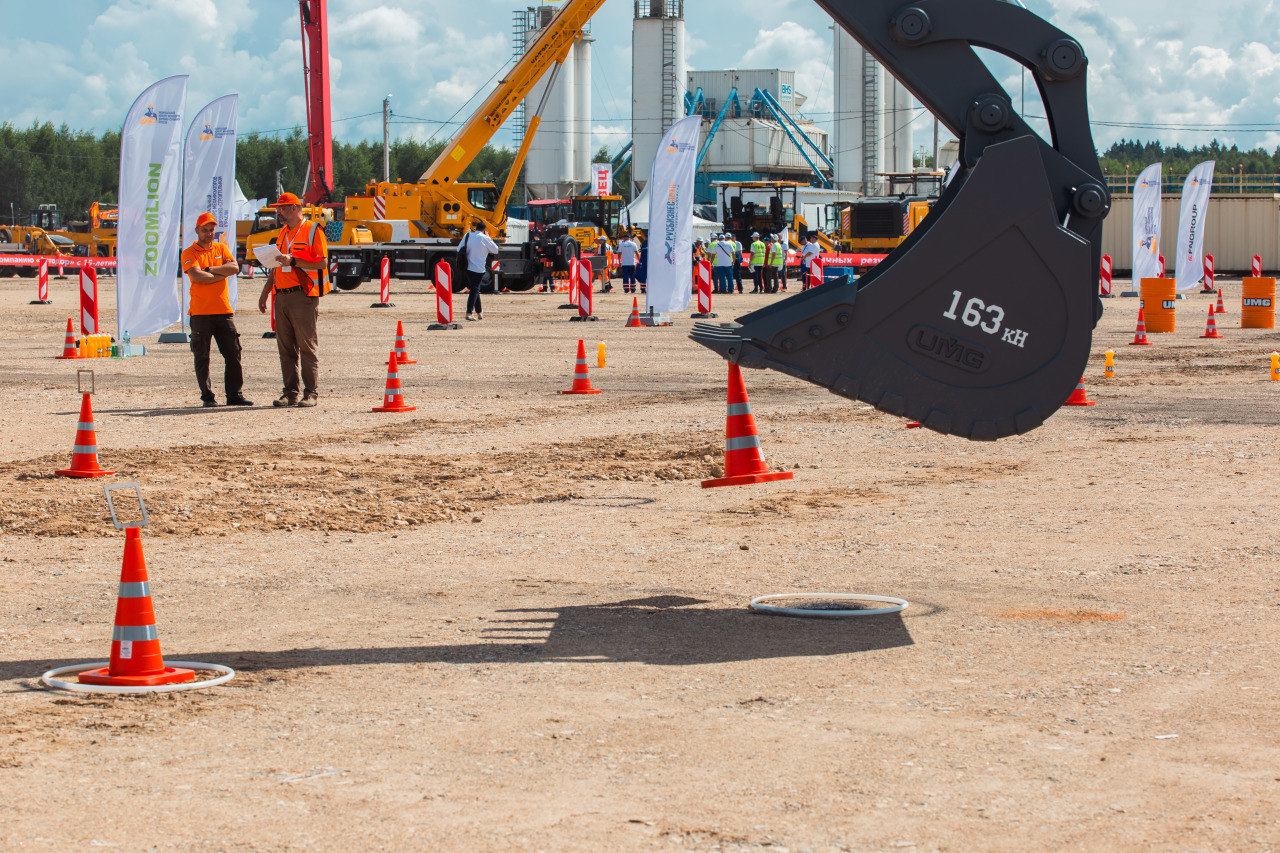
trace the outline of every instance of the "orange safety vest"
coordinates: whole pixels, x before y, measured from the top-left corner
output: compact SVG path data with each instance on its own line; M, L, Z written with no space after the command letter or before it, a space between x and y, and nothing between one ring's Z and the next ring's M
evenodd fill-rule
M304 220L292 233L286 228L282 227L276 242L278 250L285 254L294 255L293 248L297 243L301 259L309 261L323 261L323 258L312 257L311 247L314 242L316 230L320 225L314 221ZM324 269L310 270L294 267L291 271L295 276L287 287L292 287L298 284L307 284L305 295L312 297L322 296L330 292L330 285L324 274ZM304 226L309 226L305 243L299 240L297 236ZM275 290L281 290L279 278L281 273L277 272ZM299 276L305 276L304 282Z

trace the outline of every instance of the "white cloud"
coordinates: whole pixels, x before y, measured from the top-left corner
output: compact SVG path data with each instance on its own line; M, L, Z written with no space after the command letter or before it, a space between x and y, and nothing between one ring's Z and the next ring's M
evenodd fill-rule
M19 125L43 120L98 131L117 128L136 95L153 81L174 73L189 73L191 110L230 90L241 93L241 127L272 130L305 121L298 5L245 0L58 0L56 27L49 27L50 5L8 4L0 64L9 69L39 69L0 91L0 115ZM1089 56L1090 102L1094 119L1129 124L1280 122L1280 51L1261 37L1280 30L1280 4L1272 0L1216 0L1211 14L1189 0L1026 0L1028 6L1082 42ZM397 114L446 120L511 57L510 11L526 4L500 0L424 3L419 0L329 0L333 114L336 119L379 111L382 97L390 91ZM833 109L830 18L810 0L739 0L730 12L710 4L686 3L686 33L690 59L698 68L779 67L797 71L797 89L810 98L802 111L820 120ZM632 4L606 3L592 21L594 124L610 128L629 126ZM1098 126L1094 133L1101 148L1120 137L1206 143L1214 133ZM381 136L379 117L334 124L335 137L352 140ZM1280 133L1215 133L1246 148L1280 145ZM398 124L401 133L428 136L438 125ZM494 141L510 144L510 133L503 129Z

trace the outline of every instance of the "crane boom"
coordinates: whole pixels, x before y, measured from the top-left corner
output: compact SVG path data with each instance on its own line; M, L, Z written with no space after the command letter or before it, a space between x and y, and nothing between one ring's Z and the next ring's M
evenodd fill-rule
M467 167L552 65L564 62L586 23L603 4L604 0L567 0L508 74L499 83L483 104L468 120L435 161L420 178L420 182L441 185L455 184ZM519 163L512 166L518 170Z
M309 164L309 180L302 197L304 204L318 205L328 201L334 190L332 160L331 111L329 77L327 0L299 0L302 36Z

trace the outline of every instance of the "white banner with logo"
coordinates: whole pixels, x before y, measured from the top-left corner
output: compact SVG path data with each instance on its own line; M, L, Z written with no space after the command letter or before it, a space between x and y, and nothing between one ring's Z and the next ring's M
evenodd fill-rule
M686 310L692 298L692 211L697 148L702 118L700 114L679 120L672 125L661 140L652 164L649 185L649 206L647 268L647 308L659 312L674 312Z
M1194 167L1189 174L1184 184L1180 206L1176 252L1176 290L1186 290L1195 286L1203 276L1203 254L1204 232L1215 165L1215 161L1207 161Z
M188 77L184 75L163 79L144 91L128 111L122 131L119 182L119 207L117 241L117 338L122 338L126 329L132 338L155 334L182 319L177 277L180 251L180 212L182 185L182 128Z
M184 247L196 241L195 223L200 214L207 212L213 214L217 220L214 241L226 243L231 253L235 256L235 231L234 204L236 191L235 166L238 95L233 94L216 99L197 113L187 132L184 149L182 240ZM189 299L190 281L184 274L181 279L182 314L185 318ZM230 305L235 309L238 294L237 276L227 278Z
M1139 175L1134 189L1132 230L1134 243L1132 270L1132 288L1138 289L1141 279L1159 277L1160 273L1161 193L1162 163L1157 163L1148 167Z
M612 167L611 163L592 163L593 178L592 185L592 195L597 196L607 196L612 194Z

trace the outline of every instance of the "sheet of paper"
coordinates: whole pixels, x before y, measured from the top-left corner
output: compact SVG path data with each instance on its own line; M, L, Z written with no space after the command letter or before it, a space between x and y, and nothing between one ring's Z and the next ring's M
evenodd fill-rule
M265 268L269 269L279 267L281 254L274 244L269 243L255 247L253 251L255 257Z

